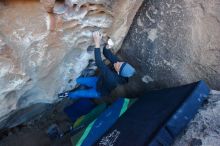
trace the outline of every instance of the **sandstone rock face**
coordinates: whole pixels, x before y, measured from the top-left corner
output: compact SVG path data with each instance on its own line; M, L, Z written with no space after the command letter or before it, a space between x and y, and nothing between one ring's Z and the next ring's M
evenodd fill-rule
M93 58L95 55L87 53L86 48L93 44L91 36L93 31L99 30L105 34L110 35L116 44L116 48L120 47L136 12L141 4L143 0L134 0L130 1L118 0L67 0L63 1L47 0L8 0L0 2L0 90L0 121L6 119L10 114L15 112L20 109L30 106L37 103L51 103L57 100L57 93L67 90L73 87L75 83L74 81L84 67L87 65L88 59ZM2 124L0 127L5 127Z
M149 87L160 88L180 85L203 79L214 89L220 89L220 20L220 4L219 0L180 0L156 1L150 0L148 1L144 1L136 16L129 32L122 46L121 54L137 68L139 73L142 73L142 79Z

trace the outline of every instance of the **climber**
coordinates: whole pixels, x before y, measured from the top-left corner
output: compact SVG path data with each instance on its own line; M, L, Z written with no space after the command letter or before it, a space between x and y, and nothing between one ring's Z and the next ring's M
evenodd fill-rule
M78 84L87 86L90 89L78 90L71 92L65 92L58 95L60 97L68 97L72 99L79 98L99 98L105 96L106 96L111 93L112 90L118 86L116 85L124 84L128 82L128 78L129 78L134 75L135 71L135 70L131 65L126 62L122 62L114 55L112 53L109 49L112 45L110 43L106 44L103 48L103 53L106 58L113 64L114 68L112 71L108 66L103 63L101 56L100 45L102 37L102 36L99 32L95 32L93 33L93 37L95 44L95 51L94 49L95 57L95 61L100 73L98 76L92 77L80 77L75 80Z

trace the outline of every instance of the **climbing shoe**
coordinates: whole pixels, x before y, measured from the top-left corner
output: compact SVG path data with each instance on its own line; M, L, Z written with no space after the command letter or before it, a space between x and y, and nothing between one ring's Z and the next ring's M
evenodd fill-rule
M66 92L58 94L59 99L60 98L63 98L68 97L68 92Z

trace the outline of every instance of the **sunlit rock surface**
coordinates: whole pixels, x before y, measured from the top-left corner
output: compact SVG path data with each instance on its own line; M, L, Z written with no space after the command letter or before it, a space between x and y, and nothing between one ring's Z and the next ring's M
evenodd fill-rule
M67 0L63 1L47 0L6 0L0 2L0 90L0 121L6 119L10 113L14 113L19 109L24 108L37 103L51 103L57 100L57 93L67 90L73 87L75 78L79 75L82 69L86 66L89 59L94 57L93 53L87 53L86 48L93 44L92 37L92 32L98 30L112 37L116 44L115 48L119 48L126 34L135 14L143 0L134 0L130 1L118 0ZM4 127L3 123L0 127ZM32 115L36 114L30 112Z

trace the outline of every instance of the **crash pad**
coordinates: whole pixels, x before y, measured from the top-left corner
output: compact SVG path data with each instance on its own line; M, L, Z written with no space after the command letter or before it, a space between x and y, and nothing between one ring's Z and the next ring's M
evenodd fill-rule
M135 145L140 146L144 145L157 146L164 146L171 145L180 132L184 129L189 122L195 115L205 99L207 99L210 90L204 81L200 81L198 82L178 87L171 88L153 91L144 93L139 100L128 109L114 124L94 145L110 146L120 145L133 146Z

